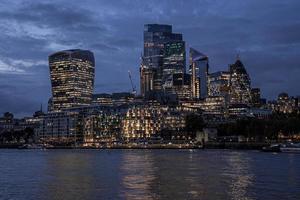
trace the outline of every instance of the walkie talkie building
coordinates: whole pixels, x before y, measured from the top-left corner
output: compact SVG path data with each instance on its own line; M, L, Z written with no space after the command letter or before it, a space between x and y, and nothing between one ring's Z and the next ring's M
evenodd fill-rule
M52 90L52 100L51 111L58 111L67 108L81 106L90 105L92 101L92 96L94 83L95 60L92 51L77 49L73 49L71 50L66 50L55 53L49 56L49 62L50 74Z

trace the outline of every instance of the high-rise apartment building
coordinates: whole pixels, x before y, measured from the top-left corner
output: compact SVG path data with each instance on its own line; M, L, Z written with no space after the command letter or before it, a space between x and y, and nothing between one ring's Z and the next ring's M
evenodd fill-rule
M190 48L189 57L190 66L189 68L189 72L191 75L191 86L192 90L193 98L203 98L207 97L208 93L208 84L207 86L208 79L208 71L209 65L207 56L192 48Z
M68 50L57 52L49 56L49 62L50 74L52 90L52 111L58 111L67 108L88 105L90 105L92 101L92 96L94 84L94 77L95 63L94 56L92 52L87 50L74 49Z

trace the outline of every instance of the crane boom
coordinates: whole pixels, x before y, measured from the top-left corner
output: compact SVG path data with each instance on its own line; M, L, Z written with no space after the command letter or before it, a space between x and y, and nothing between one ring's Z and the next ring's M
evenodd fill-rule
M136 92L136 89L133 83L132 78L131 72L132 71L128 70L129 78L131 83L132 91L132 92L135 96Z

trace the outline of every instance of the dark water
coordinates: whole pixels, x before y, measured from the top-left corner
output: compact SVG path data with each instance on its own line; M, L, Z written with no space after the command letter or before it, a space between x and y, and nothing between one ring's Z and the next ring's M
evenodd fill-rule
M162 199L240 199L300 199L300 154L280 154L264 153L256 151L187 150L45 150L0 150L0 199L73 199Z

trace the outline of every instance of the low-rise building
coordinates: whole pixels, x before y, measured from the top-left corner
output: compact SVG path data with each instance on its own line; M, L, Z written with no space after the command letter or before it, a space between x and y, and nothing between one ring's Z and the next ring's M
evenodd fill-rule
M141 105L143 106L138 106L130 108L127 113L123 121L123 128L122 133L124 138L128 140L132 139L136 139L143 138L145 139L153 137L158 136L163 132L179 132L184 130L185 126L185 117L189 112L182 107L173 107L161 105L157 106L151 105Z

